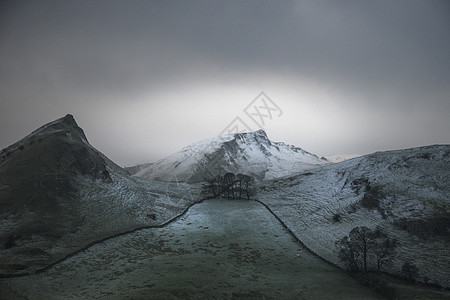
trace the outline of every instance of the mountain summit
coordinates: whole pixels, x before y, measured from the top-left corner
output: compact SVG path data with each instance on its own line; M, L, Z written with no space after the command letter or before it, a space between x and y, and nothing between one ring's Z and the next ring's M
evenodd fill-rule
M64 117L43 125L19 141L0 151L0 278L22 274L33 273L95 241L122 232L149 225L160 224L184 208L191 199L186 196L189 192L181 187L177 189L168 187L169 183L159 186L156 182L150 183L131 176L88 143L85 133L78 125L73 116L68 114Z
M141 177L152 180L171 181L199 182L217 175L223 175L228 172L239 173L249 175L260 181L289 175L318 167L328 162L298 147L279 142L271 141L264 130L258 130L253 132L226 135L201 141L185 147L180 151L139 170L135 175Z

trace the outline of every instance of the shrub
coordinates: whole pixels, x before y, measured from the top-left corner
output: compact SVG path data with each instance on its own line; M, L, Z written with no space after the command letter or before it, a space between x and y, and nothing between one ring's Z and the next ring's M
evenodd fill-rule
M21 151L25 150L24 149L24 145L21 145L17 148Z
M9 249L15 246L16 246L16 240L20 239L21 236L18 234L10 234L7 238L5 244L4 242L4 247L5 249Z
M336 223L341 221L341 215L339 213L335 213L333 216L333 222Z
M369 185L361 201L361 206L370 210L375 209L380 213L383 218L386 218L386 214L383 208L382 208L380 204L381 200L385 199L387 197L386 196L382 191L381 187L377 185L373 186Z
M402 267L401 272L407 279L411 281L415 281L415 279L417 276L418 272L418 268L412 263L408 261L409 262L404 263Z
M432 157L431 153L425 153L421 155L420 154L420 158L428 160L431 160L432 158Z
M369 187L365 194L364 194L363 198L361 202L362 207L369 209L379 209L380 207L380 200L385 198L385 197L382 192L380 187L376 186L372 187Z
M351 189L357 194L358 194L362 191L368 191L366 190L370 189L370 183L368 179L364 178L360 178L353 180L351 183Z
M351 204L350 203L348 210L348 212L349 214L354 213L358 210L360 206L359 202L355 202Z

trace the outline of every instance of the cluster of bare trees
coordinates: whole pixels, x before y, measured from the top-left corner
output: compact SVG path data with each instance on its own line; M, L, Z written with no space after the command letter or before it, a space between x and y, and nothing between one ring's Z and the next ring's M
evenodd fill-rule
M218 175L216 177L209 179L205 179L205 183L203 186L203 192L211 195L215 198L224 197L230 199L244 199L242 198L250 199L250 197L254 191L254 180L251 176L240 174L235 175L235 174L230 172L225 174L224 176Z
M368 271L370 266L375 267L378 272L390 261L394 253L396 244L396 240L388 237L381 229L372 230L364 226L352 228L349 235L336 242L336 245L339 251L339 259L346 264L351 271L356 271L361 270Z

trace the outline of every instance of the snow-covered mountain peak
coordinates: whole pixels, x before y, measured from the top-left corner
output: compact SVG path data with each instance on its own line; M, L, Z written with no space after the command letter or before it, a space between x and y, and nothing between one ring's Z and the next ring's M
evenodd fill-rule
M233 138L247 144L252 143L270 145L271 143L265 131L261 129L259 129L259 130L251 132L247 132L234 134Z
M240 137L252 137L256 140L263 142L265 142L270 141L266 133L263 129L261 129L251 132L247 132L235 134L235 136L237 135Z
M140 169L136 176L153 180L198 182L210 177L229 172L251 175L258 180L265 180L289 175L320 166L328 162L298 147L279 142L272 142L263 129L252 132L231 134L200 141L185 147L180 151L145 168Z

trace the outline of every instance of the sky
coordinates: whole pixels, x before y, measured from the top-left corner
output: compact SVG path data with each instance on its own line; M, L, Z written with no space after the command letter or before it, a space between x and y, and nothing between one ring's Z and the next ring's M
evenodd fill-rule
M361 154L450 142L450 1L397 0L225 1L114 1L25 1L2 1L0 5L0 148L7 147L40 126L70 113L84 130L91 144L121 166L126 166L158 160L193 142L216 136L236 128L250 130L264 129L271 140L295 145L318 155Z

